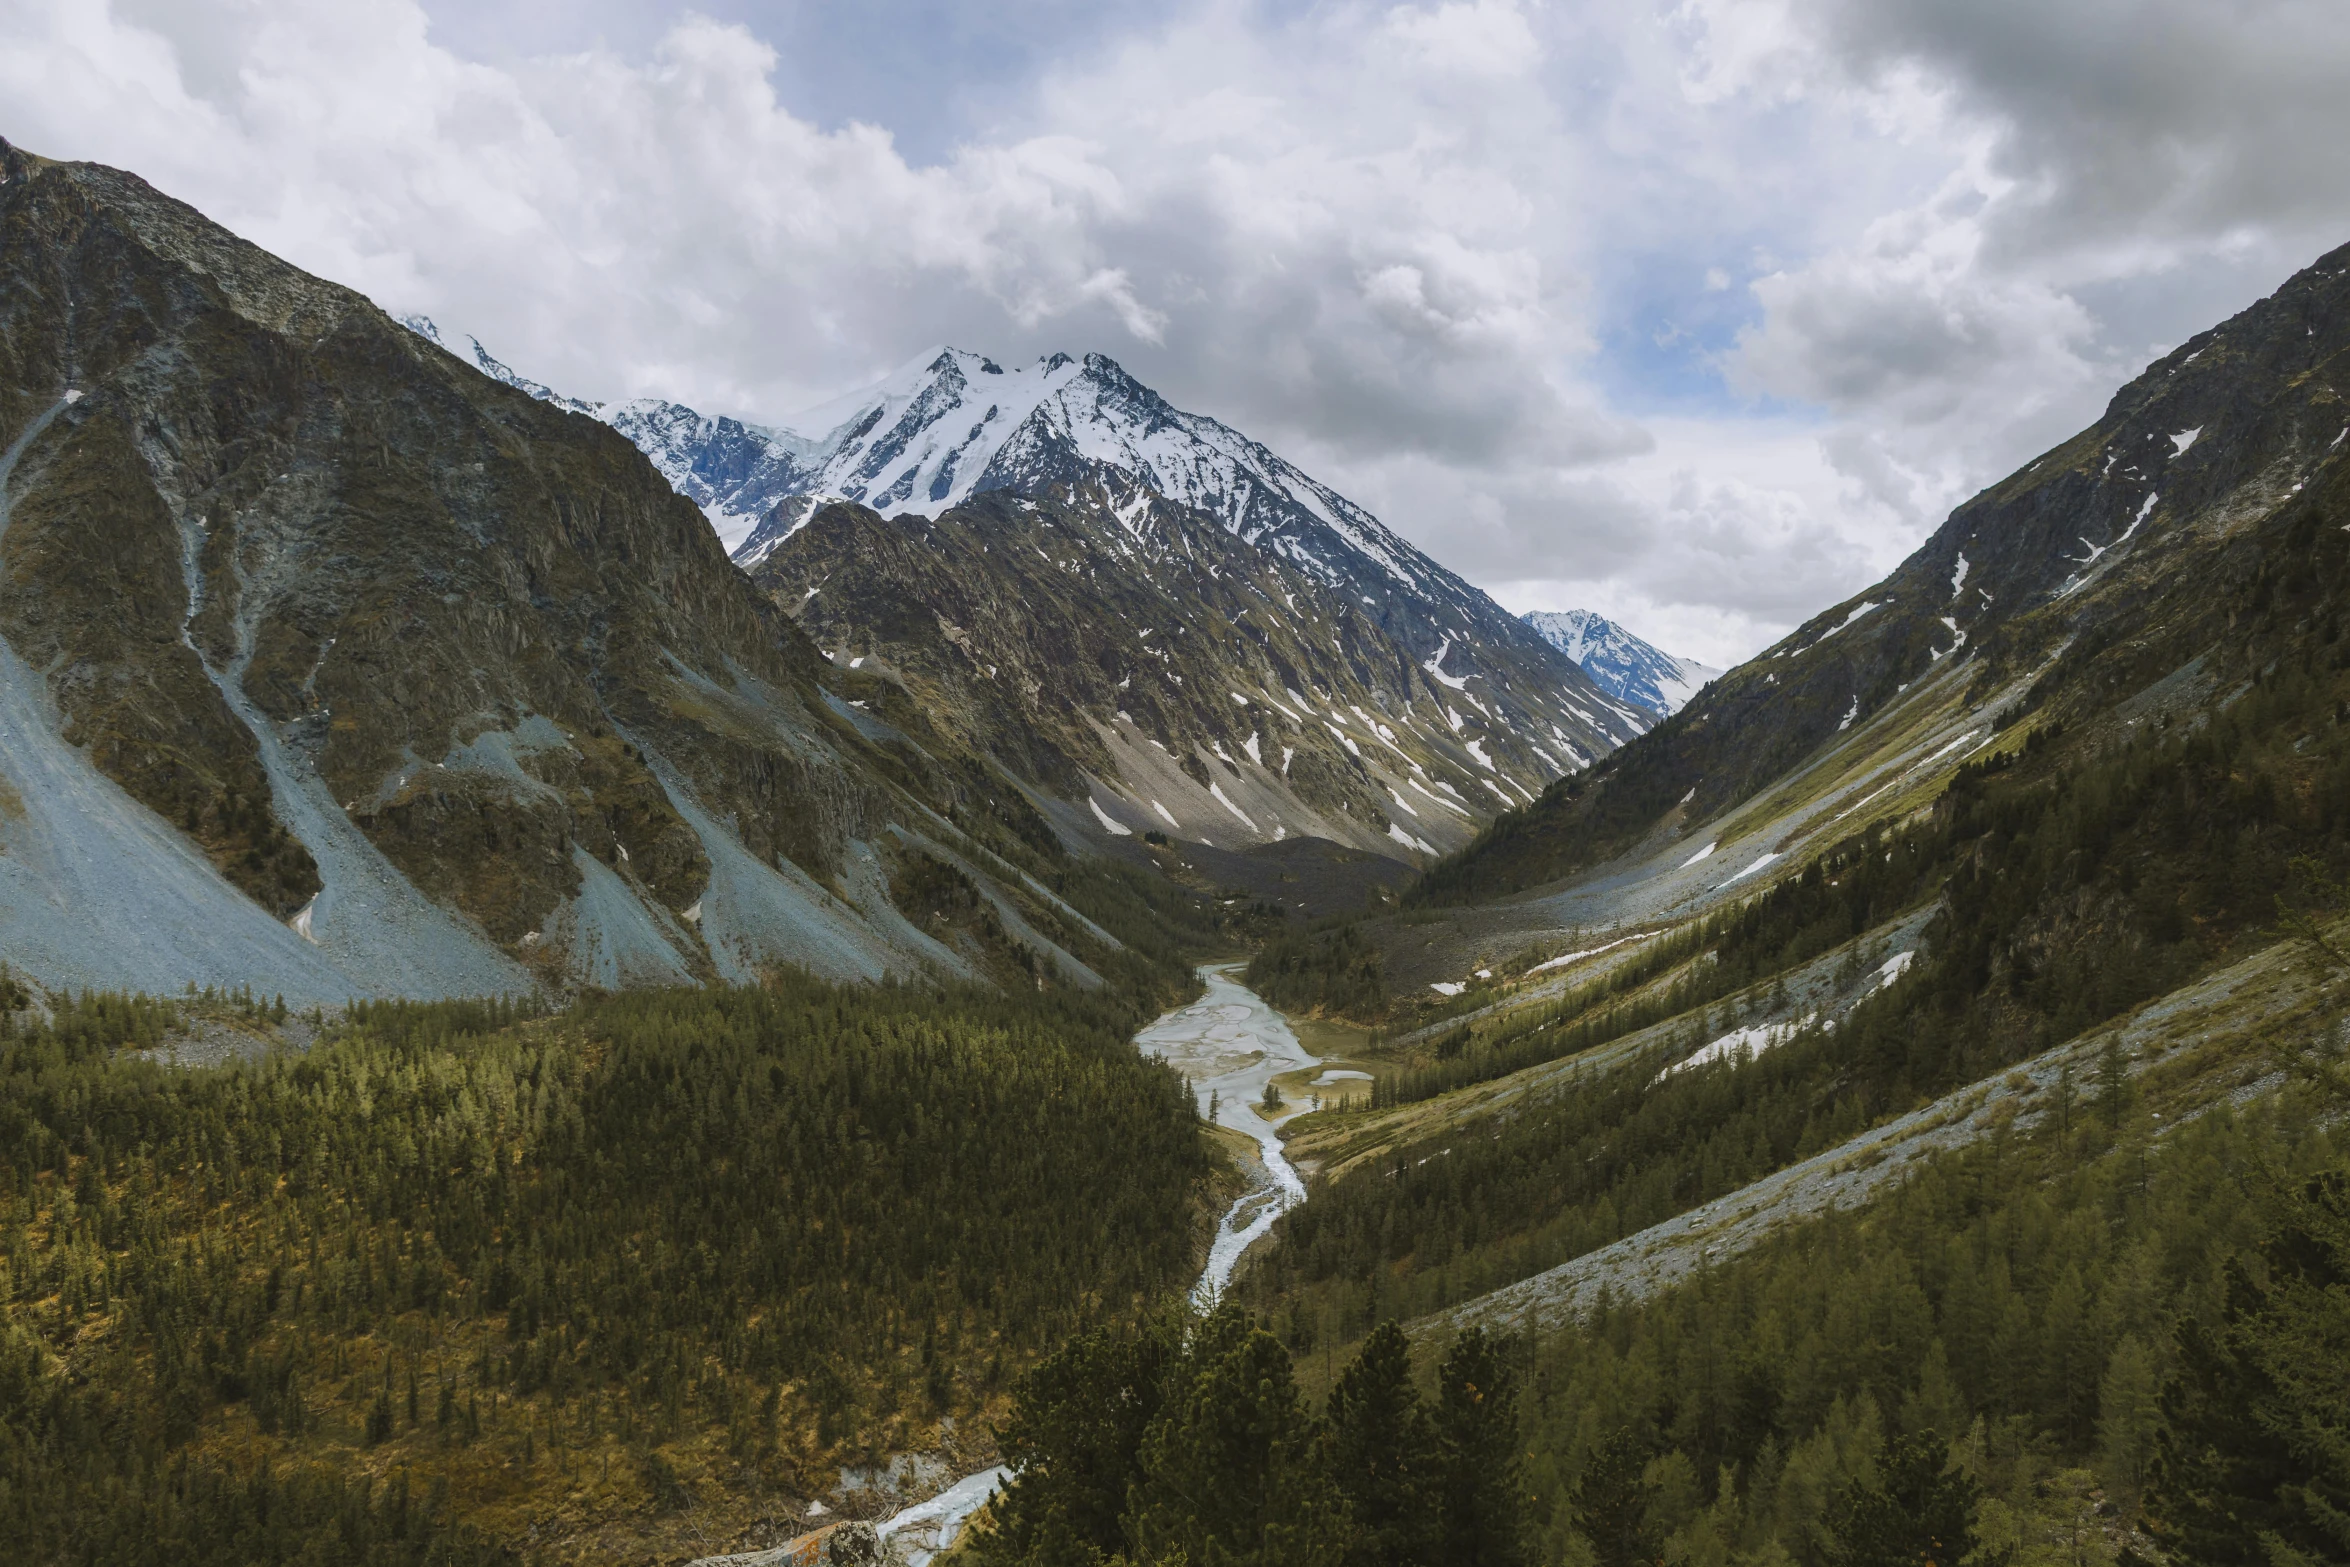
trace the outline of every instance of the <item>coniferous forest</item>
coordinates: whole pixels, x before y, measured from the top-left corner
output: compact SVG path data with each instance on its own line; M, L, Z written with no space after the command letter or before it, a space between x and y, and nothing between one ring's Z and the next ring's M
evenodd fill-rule
M1195 1214L1212 1169L1186 1091L1126 1043L1150 1003L1061 990L1026 996L833 987L782 976L763 989L623 994L536 1016L500 1004L362 1005L305 1051L192 1072L145 1056L180 1005L91 995L0 1039L0 1525L16 1560L79 1562L453 1561L501 1558L550 1514L683 1513L772 1485L818 1490L838 1466L918 1443L940 1416L972 1418L1065 1339L1157 1309L1196 1269Z

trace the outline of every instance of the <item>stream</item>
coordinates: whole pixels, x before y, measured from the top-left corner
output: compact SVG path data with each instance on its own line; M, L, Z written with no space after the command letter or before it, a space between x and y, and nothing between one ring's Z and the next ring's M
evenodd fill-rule
M1234 1202L1220 1223L1206 1266L1193 1291L1194 1303L1206 1309L1221 1295L1246 1249L1268 1232L1281 1213L1306 1199L1305 1184L1283 1155L1277 1120L1264 1114L1260 1098L1270 1078L1319 1064L1303 1048L1283 1017L1233 977L1241 965L1225 964L1198 970L1209 989L1200 1000L1156 1020L1135 1037L1138 1048L1171 1064L1193 1087L1203 1119L1213 1110L1216 1123L1249 1136L1257 1144L1264 1180Z
M1316 1065L1281 1015L1237 981L1238 963L1200 968L1207 994L1187 1006L1161 1016L1138 1033L1134 1042L1143 1052L1170 1063L1193 1088L1203 1120L1213 1107L1217 1124L1243 1133L1256 1142L1262 1178L1230 1206L1220 1223L1205 1268L1192 1290L1193 1303L1205 1309L1221 1295L1246 1249L1268 1232L1281 1213L1306 1199L1304 1182L1284 1157L1275 1119L1262 1114L1261 1097L1270 1078ZM923 1567L952 1544L966 1522L1011 1474L1001 1466L962 1478L936 1496L901 1511L877 1527L888 1561Z

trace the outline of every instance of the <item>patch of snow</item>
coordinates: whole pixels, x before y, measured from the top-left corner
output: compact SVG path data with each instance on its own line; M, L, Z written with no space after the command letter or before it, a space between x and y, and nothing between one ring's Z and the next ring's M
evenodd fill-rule
M1883 606L1875 601L1864 601L1847 614L1846 619L1817 638L1805 651L1820 646L1827 640L1848 628L1866 615Z
M1448 997L1458 996L1467 988L1463 982L1432 982L1430 988L1439 994Z
M1718 846L1716 842L1709 842L1677 868L1685 869L1700 863L1712 855Z
M1469 740L1466 747L1470 755L1483 767L1488 771L1498 771L1495 762L1484 752L1482 740Z
M1470 815L1465 807L1443 798L1431 792L1416 779L1407 779L1406 783L1412 789L1439 806L1464 816Z
M1654 933L1644 933L1620 938L1597 947L1560 955L1535 966L1527 971L1529 976L1563 967L1589 957L1601 954L1629 942L1640 942L1651 938Z
M1421 666L1426 673L1443 685L1457 692L1465 692L1467 677L1457 677L1446 674L1442 666L1453 643L1451 638L1447 636L1436 655Z
M1405 847L1428 853L1435 852L1428 844L1407 832L1398 825L1391 823L1388 829L1388 835Z
M1792 1038L1815 1021L1818 1014L1811 1013L1787 1022L1745 1027L1724 1035L1659 1074L1658 1081L1673 1074L1736 1056L1758 1055Z
M2202 426L2175 433L2170 438L2174 445L2174 457L2184 455L2195 443L2202 432Z
M1962 551L1957 557L1952 578L1952 591L1954 597L1961 592L1970 568L1969 562Z
M1727 886L1756 873L1781 857L1777 851L1771 851L1763 854L1743 869L1726 878L1719 886Z
M1228 812L1247 826L1252 831L1257 830L1256 824L1247 814L1223 793L1218 783L1211 782L1209 786L1211 797Z
M1162 819L1171 827L1180 827L1179 823L1161 802L1154 798L1151 802L1153 808Z
M1108 814L1098 802L1089 795L1088 803L1097 819L1106 830L1117 836L1132 836L1132 829Z

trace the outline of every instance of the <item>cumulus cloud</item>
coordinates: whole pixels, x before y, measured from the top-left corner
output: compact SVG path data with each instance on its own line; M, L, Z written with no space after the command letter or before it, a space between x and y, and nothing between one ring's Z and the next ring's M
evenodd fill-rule
M2247 303L2340 239L2350 222L2350 170L2326 151L2350 125L2341 79L2350 71L2350 9L2286 0L2228 7L2197 0L2090 0L2062 6L1960 0L1789 0L1774 48L1742 51L1712 74L1735 91L1766 74L1815 94L1873 94L1893 134L1941 153L1949 168L1936 186L1750 285L1762 312L1723 359L1730 384L1752 395L1811 403L1837 418L1821 449L1861 496L1919 524L2094 419L2115 386L2173 343Z
M2350 12L2329 0L2071 0L2060 6L2009 0L1799 0L1825 45L1860 73L1919 70L1942 82L1996 133L1995 164L2019 189L2000 214L2000 239L2017 251L2075 253L2111 247L2126 255L2165 245L2199 248L2244 227L2288 236L2301 244L2340 233L2350 202L2350 169L2335 155L2345 120L2343 80L2350 63Z
M2136 363L2264 290L2324 246L2350 192L2339 146L2347 13L2329 0L2255 0L2252 16L2202 0L1724 0L1268 5L1249 0L1093 8L1084 28L998 22L972 60L1021 63L978 86L927 78L887 95L886 16L863 39L836 17L822 44L848 88L821 92L800 22L751 26L596 4L599 29L537 48L539 0L477 0L455 34L411 0L0 0L0 131L39 152L126 165L299 264L474 332L532 375L584 396L664 395L770 420L856 387L939 341L1009 357L1100 349L1184 405L1220 416L1292 455L1518 609L1588 603L1695 657L1730 662L1890 567L1954 501L2084 423ZM953 122L926 106L949 98L989 108Z
M1149 340L1161 326L1100 237L1127 216L1122 182L1083 139L1048 134L964 150L942 165L914 168L874 125L822 132L775 99L772 50L741 28L686 19L642 62L591 52L503 71L465 61L432 44L421 12L399 0L322 7L263 0L159 9L147 20L73 3L11 18L0 60L0 95L12 108L8 133L37 150L127 165L263 244L394 306L440 312L483 334L548 380L603 397L658 391L740 408L794 408L902 354L909 321L937 332L977 319Z

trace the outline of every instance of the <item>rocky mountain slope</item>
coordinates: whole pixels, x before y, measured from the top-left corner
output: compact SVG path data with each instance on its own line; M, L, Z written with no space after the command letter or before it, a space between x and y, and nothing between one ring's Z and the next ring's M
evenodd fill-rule
M42 981L175 991L186 983L240 985L302 1001L744 977L779 961L838 978L981 973L1007 962L1089 983L1086 961L1115 947L1025 874L1060 852L1046 825L981 760L858 709L859 692L729 562L701 516L611 427L502 383L405 329L358 295L298 272L122 172L0 149L0 889L0 954Z
M1963 505L1892 575L1711 684L1640 744L1549 790L1539 807L1498 823L1486 842L1427 886L1428 897L1471 899L1523 889L1598 865L1648 842L1686 837L1803 768L1817 772L1863 744L1873 722L1955 682L1983 738L2000 711L2050 706L2073 722L2108 714L2139 694L2144 717L2175 706L2199 710L2239 689L2297 636L2327 635L2331 620L2285 620L2277 598L2306 552L2320 493L2341 483L2350 442L2350 250L2330 254L2241 315L2181 345L2120 391L2097 423Z
M1114 838L1154 830L1225 848L1315 836L1421 863L1463 844L1476 827L1642 730L1654 713L1597 685L1533 631L1341 496L1222 423L1175 409L1107 358L1057 356L1014 370L954 349L925 354L879 385L798 417L802 433L713 417L661 400L596 409L521 377L468 338L477 365L525 390L601 416L631 438L734 546L732 557L840 658L907 679L927 718L981 752L1013 760L1070 831ZM1043 506L1068 555L1015 528L1012 542L991 532ZM844 501L866 508L867 522L826 509Z
M1672 1235L1730 1249L1869 1189L1846 1179L1905 1143L1921 1156L2052 1118L2066 1132L2093 1062L2109 1133L2143 1093L2169 1124L2284 1080L2275 1052L2330 1048L2339 978L2278 939L2339 917L2350 864L2350 246L2124 386L2100 422L1964 505L1899 571L1707 687L1656 729L1507 818L1415 886L1408 911L1349 930L1321 966L1353 996L1380 995L1373 1107L1299 1123L1290 1154L1325 1180L1248 1286L1303 1320L1361 1321L1365 1308L1465 1322L1538 1296L1564 1300L1620 1265L1659 1285L1692 1261Z
M1588 610L1530 612L1522 618L1608 692L1661 718L1679 710L1695 692L1721 673L1719 669L1663 652L1615 623Z
M840 661L862 661L902 681L933 722L1034 778L1072 828L1121 837L1155 831L1230 848L1311 836L1421 861L1465 844L1484 820L1533 799L1549 778L1584 765L1627 726L1595 700L1477 671L1446 644L1415 663L1360 603L1320 588L1288 562L1228 534L1214 520L1107 469L1099 478L1023 494L987 491L934 520L882 518L862 506L831 504L756 567L754 578Z

